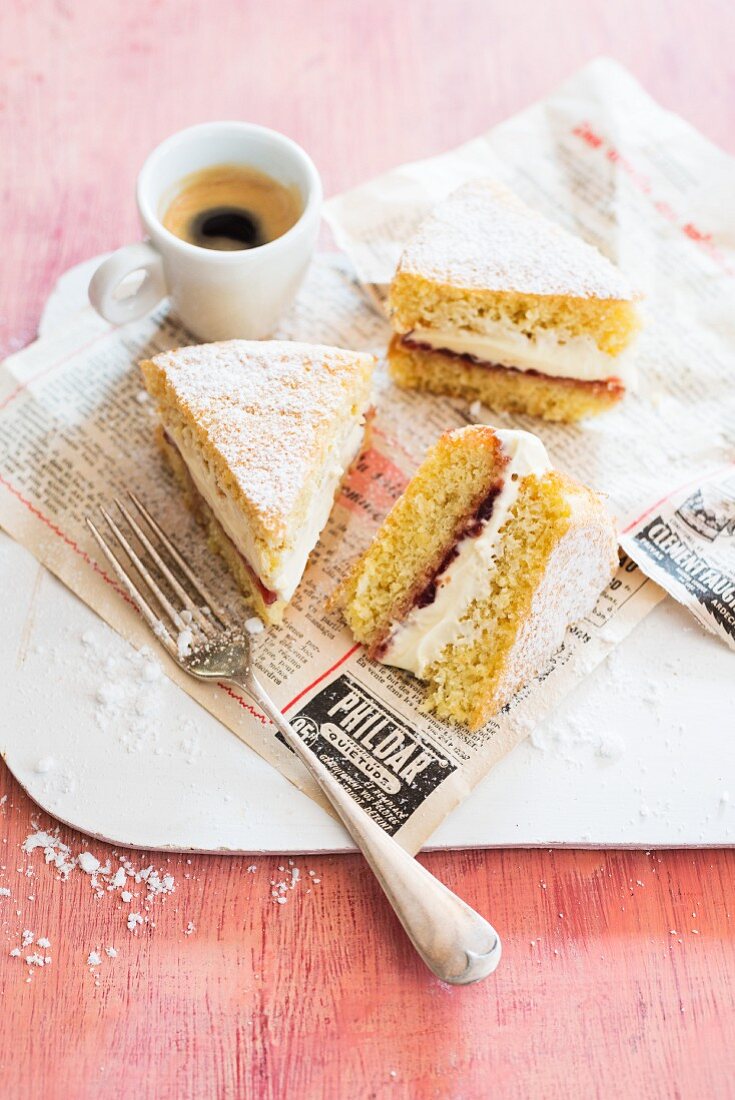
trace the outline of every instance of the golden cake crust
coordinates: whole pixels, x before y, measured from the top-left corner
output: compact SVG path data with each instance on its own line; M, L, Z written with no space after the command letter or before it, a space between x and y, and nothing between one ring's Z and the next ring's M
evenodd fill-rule
M370 656L377 657L392 623L403 618L415 596L436 571L446 550L457 541L467 515L473 513L501 477L507 463L498 438L492 428L482 425L444 432L432 448L400 497L383 521L371 544L354 564L330 599L330 607L342 609L356 639L366 645ZM444 495L436 490L437 482L449 468L462 473L462 485L452 484ZM361 614L359 595L366 583L381 593Z
M615 379L591 382L549 376L478 363L451 353L408 344L395 335L389 347L387 358L392 379L401 387L447 396L461 397L470 402L478 400L489 408L497 408L534 416L551 421L571 422L607 411L621 400L625 392L624 386Z
M561 642L567 627L590 613L602 589L614 575L618 562L615 527L598 494L555 469L541 479L531 478L525 500L519 500L519 512L526 511L530 520L533 496L548 495L550 511L538 531L520 529L519 537L527 536L522 568L512 588L513 614L507 619L497 615L493 630L482 630L483 617L494 613L506 591L496 586L485 601L479 601L470 611L478 626L477 635L460 651L448 646L441 658L427 673L430 684L427 703L440 717L461 722L473 731L482 727L509 702L515 693L542 672Z
M146 386L157 401L164 426L169 409L190 430L203 454L213 464L224 489L237 497L257 537L276 542L283 539L289 528L301 520L310 499L312 480L337 425L367 405L375 357L332 347L285 341L232 341L169 350L141 363Z

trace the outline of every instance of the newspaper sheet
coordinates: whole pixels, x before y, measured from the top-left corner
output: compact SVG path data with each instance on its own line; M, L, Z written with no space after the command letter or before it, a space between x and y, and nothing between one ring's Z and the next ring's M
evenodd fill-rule
M506 124L478 144L489 147L498 175L562 219L594 239L632 274L645 275L651 318L641 353L646 386L619 411L579 427L549 426L506 416L494 421L540 431L555 462L608 493L616 512L646 501L677 466L690 472L705 460L721 466L735 409L725 381L735 336L725 305L732 288L723 207L701 193L718 175L723 195L734 180L733 164L680 122L660 111L620 69L592 65L549 100ZM422 712L423 689L411 676L370 662L325 602L349 560L362 549L432 442L442 431L471 420L465 404L395 390L381 367L378 373L373 441L348 478L283 626L258 637L256 661L262 680L300 733L372 816L410 851L417 850L456 803L661 599L661 591L627 558L587 619L572 628L546 670L481 731L471 735ZM0 374L0 523L115 628L137 645L151 644L150 634L101 561L84 525L84 516L129 488L138 493L189 552L206 580L238 614L245 614L230 578L187 513L153 443L154 412L142 393L137 360L193 339L164 309L141 321L113 331L87 309L68 325L6 361ZM319 259L278 336L380 351L387 342L387 322L369 304L349 268L339 261ZM164 660L171 678L323 806L322 795L250 699L226 685L201 685ZM615 145L619 156L649 172L679 219L695 219L710 243L705 245L659 211L615 160L578 132ZM383 284L391 274L385 265L366 277ZM449 191L457 177L447 168L442 175Z
M642 569L688 609L704 627L735 649L735 462L705 477L698 477L668 494L625 527L620 541L624 549Z

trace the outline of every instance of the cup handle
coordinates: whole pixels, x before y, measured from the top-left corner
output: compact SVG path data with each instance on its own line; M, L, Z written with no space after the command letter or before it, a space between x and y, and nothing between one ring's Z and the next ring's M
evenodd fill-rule
M118 325L140 318L151 310L166 296L167 292L161 257L149 242L139 242L119 249L104 261L96 270L89 284L88 292L90 301L95 310L108 322ZM139 271L146 273L143 281L135 292L123 297L116 297L116 292L125 277Z

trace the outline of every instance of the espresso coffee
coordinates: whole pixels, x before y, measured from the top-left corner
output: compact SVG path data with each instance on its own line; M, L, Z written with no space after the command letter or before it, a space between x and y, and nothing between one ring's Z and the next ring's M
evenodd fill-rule
M258 169L243 165L223 164L209 167L188 175L179 184L176 195L168 205L162 218L164 227L184 241L204 248L229 251L256 248L285 234L299 219L304 209L298 187L284 185Z

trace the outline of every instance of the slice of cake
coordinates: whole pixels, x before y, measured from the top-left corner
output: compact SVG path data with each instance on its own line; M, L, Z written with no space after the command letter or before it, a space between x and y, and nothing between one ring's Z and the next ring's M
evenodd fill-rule
M207 528L212 547L221 553L254 608L266 622L278 623L299 582L309 557L328 518L342 478L362 447L374 357L334 348L292 342L232 341L172 350L140 363L146 386L157 403L161 426L159 442L194 512Z
M525 431L496 431L483 425L447 432L437 442L334 597L354 635L376 660L411 671L429 684L428 703L440 717L457 720L475 730L502 708L519 688L539 673L562 641L567 626L590 612L618 565L615 529L598 495L551 467L541 440Z
M391 374L400 386L481 401L488 406L568 422L601 412L618 402L635 379L630 345L639 325L633 294L624 277L598 250L527 207L509 191L493 181L481 180L466 184L433 210L404 250L390 289L389 302L395 334L388 352Z

